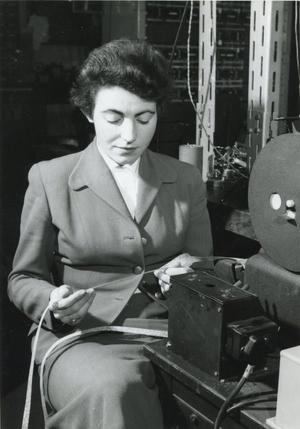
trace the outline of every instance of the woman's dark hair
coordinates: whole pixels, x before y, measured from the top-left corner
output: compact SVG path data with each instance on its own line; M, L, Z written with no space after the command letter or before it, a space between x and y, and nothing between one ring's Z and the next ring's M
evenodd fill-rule
M170 92L171 86L171 80L168 74L168 65L166 60L160 52L146 42L134 41L126 39L118 39L110 42L92 51L83 64L75 81L71 90L71 100L75 106L79 107L85 114L91 117L93 113L95 98L100 87L105 87L118 86L131 92L146 100L157 102L159 106L166 100Z

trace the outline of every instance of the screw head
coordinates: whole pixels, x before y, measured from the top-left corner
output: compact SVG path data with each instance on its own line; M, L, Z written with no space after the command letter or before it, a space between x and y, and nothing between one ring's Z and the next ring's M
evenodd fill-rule
M191 423L197 423L198 420L196 414L192 413L190 416L190 419Z

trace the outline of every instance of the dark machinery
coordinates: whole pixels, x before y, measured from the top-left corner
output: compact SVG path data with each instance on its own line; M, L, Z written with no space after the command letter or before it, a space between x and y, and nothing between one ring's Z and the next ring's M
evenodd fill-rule
M274 351L277 345L278 325L266 317L257 296L232 285L208 271L195 270L195 272L174 277L174 282L170 292L169 303L169 346L173 352L180 354L188 361L221 380L240 376L244 370L246 364L250 362L256 365L256 372L265 374L275 368L269 368L265 361L268 353Z
M266 313L269 317L280 325L280 349L300 344L300 238L300 181L298 176L300 169L300 134L285 134L278 137L266 145L259 155L252 169L249 186L249 207L253 226L256 234L262 246L261 252L248 259L245 270L245 282L253 293L257 294Z
M169 299L169 345L170 349L198 367L220 379L225 379L239 376L247 363L255 364L255 371L259 376L275 370L268 365L267 358L270 352L286 347L298 345L300 341L300 233L298 213L300 206L300 181L297 177L300 166L300 134L287 134L280 136L268 143L258 156L251 174L249 189L249 206L253 227L262 247L260 252L247 260L241 287L236 287L216 275L216 270L202 270L196 267L194 272L172 278L173 284Z

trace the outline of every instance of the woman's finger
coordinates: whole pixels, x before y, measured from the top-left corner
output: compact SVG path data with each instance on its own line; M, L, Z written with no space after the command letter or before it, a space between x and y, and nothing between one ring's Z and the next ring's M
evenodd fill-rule
M161 281L165 283L169 283L170 281L170 275L167 274L163 272L162 271L158 277L160 283L160 281Z
M158 279L159 279L167 283L170 282L170 277L173 276L183 274L190 272L193 272L193 269L189 267L171 267L167 268L163 269L165 270L160 270L157 274Z
M170 267L165 270L165 272L167 275L172 276L184 274L189 272L193 272L193 269L189 267Z
M166 295L169 291L172 285L172 283L166 283L161 280L159 280L159 284L161 289L161 293L164 295Z
M167 295L172 285L171 283L167 284L165 283L161 286L161 290L163 295Z
M63 315L59 318L62 322L73 326L78 324L85 316L94 299L95 295L95 291L94 293L90 295L88 299L78 311L71 313L73 314Z
M169 268L177 268L182 267L189 266L194 262L200 258L194 257L187 253L184 253L179 255L167 263L165 264L157 270L154 271L155 276L158 276L159 272L164 271Z
M57 318L61 319L63 317L67 317L71 315L80 311L80 310L90 298L91 295L96 293L93 290L91 291L86 291L86 293L81 295L79 298L77 297L75 302L71 305L67 307L59 308L55 309L53 313L54 313L54 317Z
M70 286L66 285L62 285L62 286L55 288L51 293L49 302L50 310L52 310L52 311L56 309L59 301L64 298L72 294L73 293L73 289Z
M77 302L81 300L87 294L91 293L91 289L85 290L87 289L81 289L76 291L70 295L64 298L63 298L57 302L57 306L56 307L58 310L65 309L72 306L73 305Z

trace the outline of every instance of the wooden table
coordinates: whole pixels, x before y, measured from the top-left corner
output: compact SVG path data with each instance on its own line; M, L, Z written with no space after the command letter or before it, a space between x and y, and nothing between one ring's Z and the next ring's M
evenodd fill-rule
M151 360L157 375L158 383L161 388L161 398L167 427L182 429L212 429L219 409L225 399L235 386L237 382L221 382L190 364L178 355L169 350L166 345L166 340L160 340L144 346L144 353ZM265 424L266 419L274 416L276 411L276 400L270 397L276 393L273 382L269 384L259 381L248 381L243 387L237 398L237 402L243 399L258 399L262 401L241 410L235 411L224 419L221 425L222 429L263 429L270 428Z

